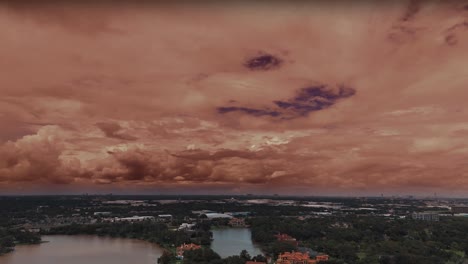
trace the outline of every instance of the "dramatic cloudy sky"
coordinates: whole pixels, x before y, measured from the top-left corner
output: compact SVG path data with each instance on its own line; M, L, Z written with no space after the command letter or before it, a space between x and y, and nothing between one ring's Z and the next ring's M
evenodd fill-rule
M377 1L271 2L245 2L153 3L133 1L32 1L2 1L0 5L0 193L64 193L86 192L159 193L266 193L340 195L383 194L465 195L468 186L468 1Z

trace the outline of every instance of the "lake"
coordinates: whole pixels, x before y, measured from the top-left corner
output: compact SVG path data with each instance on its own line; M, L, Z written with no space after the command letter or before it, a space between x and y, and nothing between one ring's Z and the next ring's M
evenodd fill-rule
M251 232L249 228L218 228L216 229L212 229L213 235L213 239L211 248L216 252L223 258L234 255L239 255L240 252L245 249L251 256L255 256L262 253L259 247L252 242L252 237Z
M93 236L43 236L42 239L50 242L37 245L25 245L17 246L15 251L0 257L0 264L49 264L53 263L80 264L116 264L114 263L129 264L137 263L140 264L153 264L157 263L157 259L162 255L163 250L156 245L147 242L129 239L110 238Z
M71 264L113 264L117 263L126 264L155 264L157 260L162 254L163 250L155 244L137 240L91 236L43 236L42 239L49 242L36 245L21 245L16 247L15 251L0 257L0 264L27 264L25 263L38 264L64 263ZM239 254L244 248L252 256L262 254L260 248L252 242L251 233L250 228L220 228L212 230L213 236L212 249L222 257L226 257Z

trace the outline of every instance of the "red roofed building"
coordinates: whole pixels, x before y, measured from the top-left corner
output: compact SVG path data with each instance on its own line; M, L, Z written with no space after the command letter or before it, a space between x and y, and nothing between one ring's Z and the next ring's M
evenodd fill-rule
M276 263L279 264L317 264L316 260L310 258L308 254L306 254L298 252L286 252L284 253L279 255Z
M182 258L183 256L184 251L191 250L201 249L201 247L200 245L192 244L194 243L186 244L184 242L184 244L178 247L177 246L176 252L177 250L177 257Z
M292 244L296 246L298 246L298 241L294 238L286 234L281 234L281 233L277 235L274 236L276 237L278 241L287 242Z
M233 227L244 227L246 226L245 221L244 219L240 218L234 218L230 219L230 220L228 224Z
M323 255L317 255L316 258L317 261L327 261L329 260L329 256L325 254L321 254Z
M328 255L318 255L315 259L311 259L309 255L310 254L305 253L295 252L286 252L284 253L279 255L276 264L315 264L320 261L328 261Z

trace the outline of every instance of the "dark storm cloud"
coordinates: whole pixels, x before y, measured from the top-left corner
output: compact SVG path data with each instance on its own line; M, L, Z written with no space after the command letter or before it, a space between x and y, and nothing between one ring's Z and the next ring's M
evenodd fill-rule
M407 8L402 18L400 19L404 22L406 22L410 21L415 18L420 9L420 0L410 0L408 4Z
M391 28L389 35L388 33L388 39L392 42L398 44L402 44L407 43L412 41L416 38L417 34L420 29L415 28L413 27L402 25L396 25Z
M354 89L348 87L340 86L337 91L333 91L324 85L319 85L317 86L313 86L301 89L298 93L294 98L287 101L275 101L274 103L279 107L285 109L291 110L299 116L304 116L313 111L317 111L329 107L334 104L337 100L348 97L352 96L356 93Z
M459 35L464 34L468 29L468 21L465 21L457 23L456 24L450 27L446 30L446 34L445 39L446 44L450 45L451 46L455 45L458 43Z
M266 53L248 59L244 64L244 66L251 70L269 70L274 69L280 67L282 63L281 59L273 55Z
M243 112L250 115L259 117L262 116L267 116L276 117L280 116L281 113L277 111L273 111L266 109L259 109L244 107L218 107L218 113L225 114L225 113L236 112Z
M259 108L239 107L235 106L227 107L218 107L218 113L223 114L234 112L241 112L252 116L259 117L265 116L276 117L283 119L291 119L303 116L307 116L310 112L317 111L327 108L335 104L338 100L350 97L356 94L356 90L355 89L342 85L335 87L330 87L323 84L319 84L300 89L297 93L295 97L287 100L279 100L272 102L278 107L272 110L268 108L261 109Z

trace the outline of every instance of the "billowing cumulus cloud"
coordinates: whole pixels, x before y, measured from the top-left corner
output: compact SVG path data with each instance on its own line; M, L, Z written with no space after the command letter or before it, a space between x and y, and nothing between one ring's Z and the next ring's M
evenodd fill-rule
M0 155L3 159L0 163L0 182L26 182L62 184L68 184L73 182L75 177L82 177L86 175L81 172L80 162L75 159L64 160L60 158L64 151L65 147L57 128L53 126L45 126L39 130L37 134L26 136L14 142L9 141L0 147Z
M467 4L460 1L359 1L352 4L345 1L252 3L242 2L220 4L209 2L195 4L107 1L97 3L73 1L5 1L0 4L0 29L3 33L0 54L0 190L13 192L46 191L126 190L152 192L243 193L247 192L305 194L356 194L405 193L458 195L464 192L468 183L468 128L466 104L468 79L466 72L468 19Z
M103 131L106 136L112 138L127 140L136 140L137 138L130 135L124 133L122 128L118 123L114 123L110 122L111 123L102 122L98 122L100 123L96 123L96 126Z

